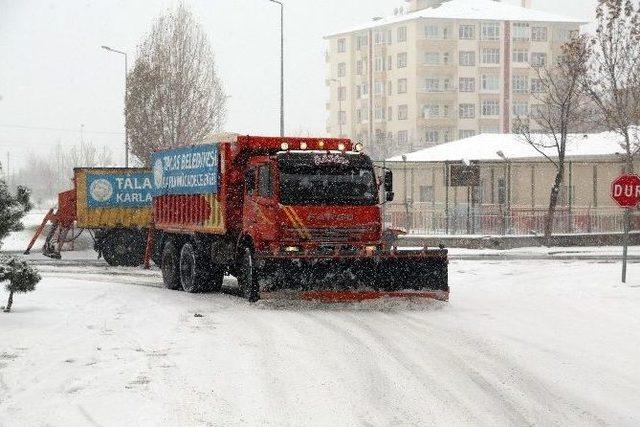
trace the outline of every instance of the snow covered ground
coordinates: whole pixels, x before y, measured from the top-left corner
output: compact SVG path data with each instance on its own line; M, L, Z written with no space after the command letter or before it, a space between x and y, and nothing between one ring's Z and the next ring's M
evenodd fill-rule
M0 313L0 426L149 425L594 425L634 426L640 423L640 264L630 265L631 285L619 285L619 264L604 262L542 260L492 261L459 260L451 263L451 303L345 307L276 306L265 302L252 305L233 295L234 280L227 279L227 293L216 295L194 295L162 289L158 271L74 265L42 265L43 278L35 293L16 296L14 313ZM8 296L1 290L0 302Z

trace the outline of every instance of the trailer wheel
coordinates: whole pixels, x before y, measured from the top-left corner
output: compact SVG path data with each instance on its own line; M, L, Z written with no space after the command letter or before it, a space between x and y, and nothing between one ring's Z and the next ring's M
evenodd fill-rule
M163 281L166 288L173 290L178 290L180 286L179 261L177 249L173 241L169 240L163 245L161 260L161 266Z
M100 246L105 261L111 266L124 266L135 267L141 265L144 259L145 243L141 233L136 231L135 230L115 230L107 234L103 239Z
M246 246L242 255L239 275L238 278L238 282L243 296L250 302L255 302L259 300L259 284L252 250Z
M191 293L195 293L206 290L209 286L211 278L210 270L208 269L204 258L192 242L185 242L180 252L179 270L180 282L184 291Z

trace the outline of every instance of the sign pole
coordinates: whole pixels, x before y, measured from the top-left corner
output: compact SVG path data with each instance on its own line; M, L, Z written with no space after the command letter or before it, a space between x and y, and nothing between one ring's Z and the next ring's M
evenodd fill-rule
M629 236L631 225L631 210L637 207L640 202L640 176L633 174L626 174L620 176L613 181L611 188L611 197L620 207L624 209L623 222L623 248L622 283L626 283L627 275Z
M628 248L629 239L630 217L630 208L625 208L624 213L624 223L623 246L623 254L622 277L622 283L626 283L627 270Z

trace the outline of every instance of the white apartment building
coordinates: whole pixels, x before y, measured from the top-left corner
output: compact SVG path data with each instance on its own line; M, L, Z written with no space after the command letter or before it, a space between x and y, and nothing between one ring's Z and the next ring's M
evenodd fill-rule
M522 0L522 7L490 0L408 0L408 12L399 11L392 17L374 19L367 24L327 36L329 46L327 52L328 76L326 83L330 90L327 131L332 136L344 136L363 142L367 150L376 160L483 133L510 133L516 118L524 116L536 106L531 94L541 89L535 68L553 63L561 53L561 46L577 33L584 21L530 9L528 0Z

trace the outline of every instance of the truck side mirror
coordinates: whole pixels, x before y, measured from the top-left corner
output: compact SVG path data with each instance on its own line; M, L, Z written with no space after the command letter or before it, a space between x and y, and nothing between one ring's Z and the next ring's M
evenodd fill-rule
M389 202L393 201L394 197L393 186L393 172L389 170L385 170L384 177L384 183L385 199L388 203Z
M393 191L393 172L389 170L385 170L384 179L384 188L385 192L390 193L394 192Z

